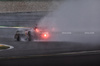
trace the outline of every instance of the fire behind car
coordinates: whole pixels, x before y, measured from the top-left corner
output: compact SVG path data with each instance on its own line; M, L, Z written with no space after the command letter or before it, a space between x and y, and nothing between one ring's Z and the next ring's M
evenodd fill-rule
M14 38L18 41L25 40L26 41L39 40L45 40L49 39L50 35L48 31L46 29L42 28L35 28L37 29L31 28L19 28L16 32L14 36Z

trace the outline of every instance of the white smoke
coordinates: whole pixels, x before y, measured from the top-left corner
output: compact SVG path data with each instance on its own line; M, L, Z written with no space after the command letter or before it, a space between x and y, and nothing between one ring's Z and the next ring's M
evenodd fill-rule
M41 20L40 21L39 26L45 26L49 28L47 29L51 29L54 28L58 31L62 31L60 32L67 31L100 31L100 0L66 0L65 2L58 6L60 7L58 8L52 12L50 13L45 17Z
M59 29L61 31L84 31L82 30L86 31L90 31L99 30L100 22L99 23L100 19L100 1L98 0L69 0L65 1L62 5L60 5L58 9L57 9L53 12L48 14L45 18L40 21L39 25L41 26L44 25L42 26L46 25L51 28L51 27L55 27Z

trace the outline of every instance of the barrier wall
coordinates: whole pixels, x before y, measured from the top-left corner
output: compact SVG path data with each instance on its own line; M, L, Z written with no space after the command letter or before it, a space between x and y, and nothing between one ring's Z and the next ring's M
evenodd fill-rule
M42 18L48 13L45 11L41 12L43 11L39 12L22 12L8 13L0 13L0 26L25 26L29 27L32 26Z

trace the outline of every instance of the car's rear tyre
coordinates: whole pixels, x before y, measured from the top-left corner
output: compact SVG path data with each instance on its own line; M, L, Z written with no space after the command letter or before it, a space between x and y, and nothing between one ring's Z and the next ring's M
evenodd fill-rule
M28 41L31 41L32 40L31 33L29 30L28 35Z

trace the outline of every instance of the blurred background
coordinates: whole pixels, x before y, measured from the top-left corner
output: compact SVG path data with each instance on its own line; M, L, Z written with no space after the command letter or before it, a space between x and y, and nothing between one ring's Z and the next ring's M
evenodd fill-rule
M60 1L62 0L15 0L17 1L13 0L0 0L0 26L12 26L17 27L22 26L29 27L35 25L32 23L36 23L37 22L49 12L57 8L57 7L61 2Z

